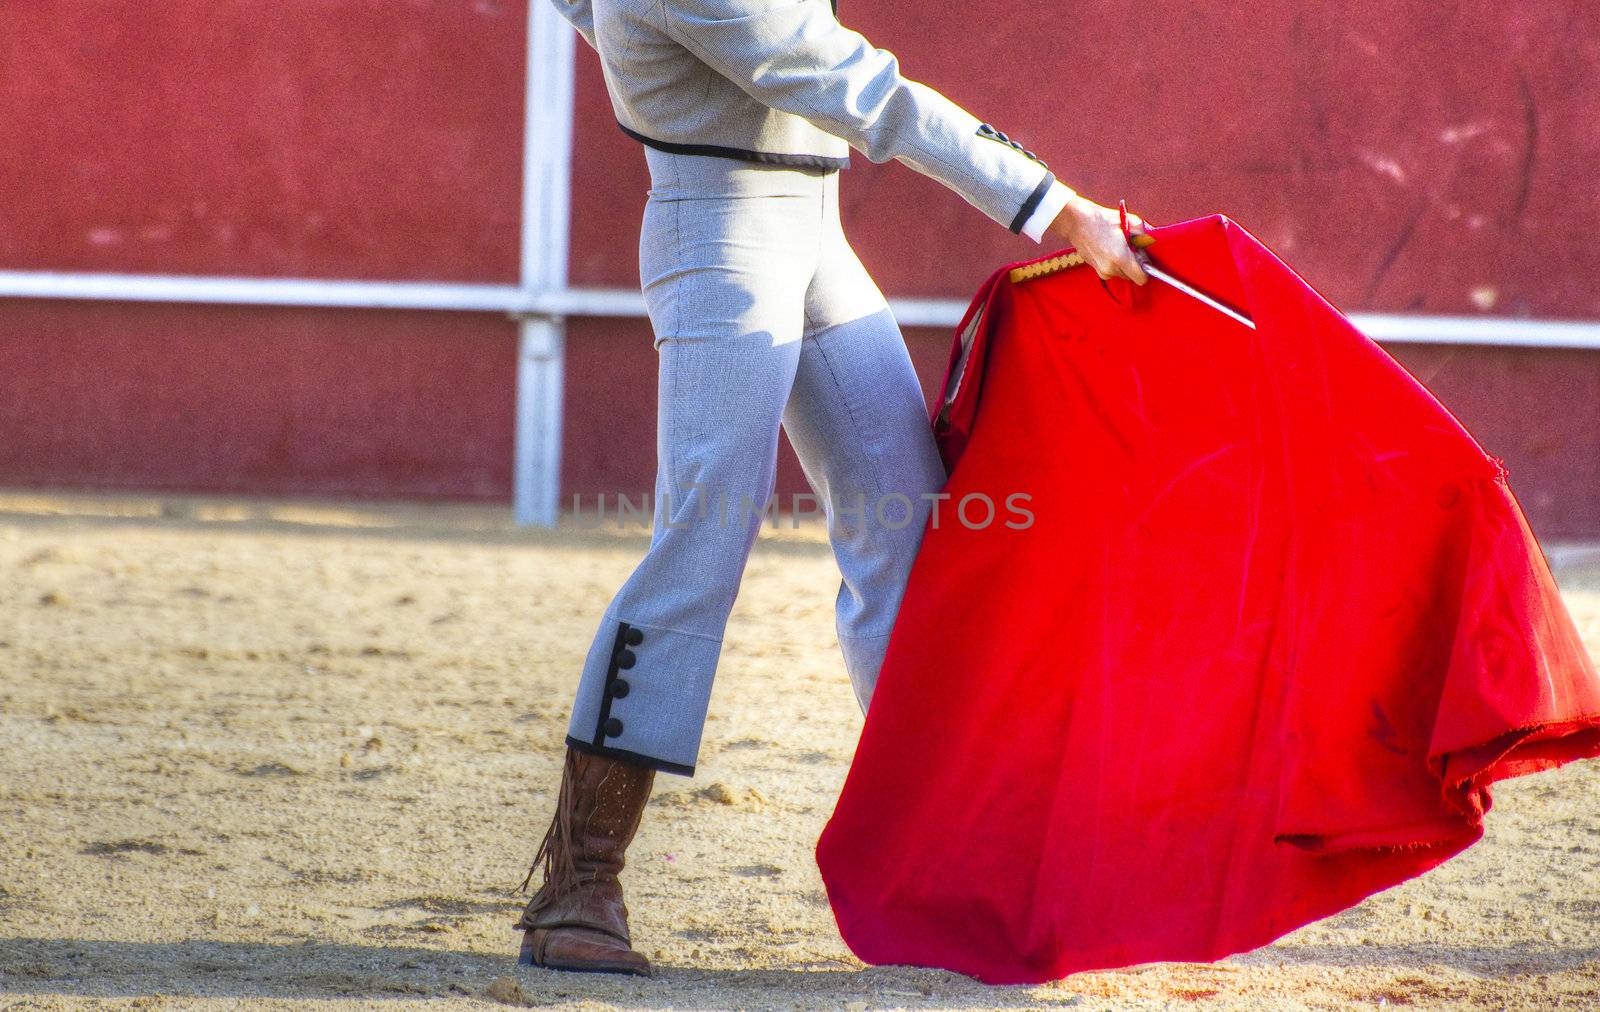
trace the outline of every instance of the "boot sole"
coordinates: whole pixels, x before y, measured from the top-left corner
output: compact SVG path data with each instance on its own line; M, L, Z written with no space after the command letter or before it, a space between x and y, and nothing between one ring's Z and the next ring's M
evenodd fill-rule
M649 967L640 967L623 964L598 962L586 963L539 963L534 960L529 932L524 932L524 940L518 955L517 964L521 966L534 967L571 972L590 972L653 977L653 970Z

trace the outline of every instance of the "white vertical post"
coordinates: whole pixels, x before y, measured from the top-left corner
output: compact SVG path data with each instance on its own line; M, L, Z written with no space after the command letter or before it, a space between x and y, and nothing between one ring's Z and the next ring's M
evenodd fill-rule
M564 326L560 316L525 316L521 318L516 390L516 445L515 519L518 524L538 524L552 527L557 524L562 431Z
M570 216L570 160L572 147L574 30L548 0L529 0L521 242L521 288L529 293L566 290ZM555 526L559 515L563 397L564 323L560 316L545 314L521 316L517 365L514 485L514 512L517 523Z

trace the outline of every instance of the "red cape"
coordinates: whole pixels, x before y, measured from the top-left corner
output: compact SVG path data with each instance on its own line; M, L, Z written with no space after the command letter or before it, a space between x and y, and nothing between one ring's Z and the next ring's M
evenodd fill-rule
M934 427L951 473L940 514L925 533L848 779L815 853L843 939L864 962L940 966L995 983L1041 982L1077 971L1157 960L1209 960L1254 947L1433 867L1480 838L1492 782L1600 753L1600 683L1500 465L1426 389L1238 223L1216 215L1152 229L1154 262L1255 318L1254 332L1161 283L1113 282L1114 302L1087 266L1013 283L1004 266L984 283L962 323L945 382L952 410ZM960 522L952 505L979 492L997 505L993 523L975 499ZM1012 494L1025 493L1031 526L1008 508ZM972 349L958 370L964 332Z

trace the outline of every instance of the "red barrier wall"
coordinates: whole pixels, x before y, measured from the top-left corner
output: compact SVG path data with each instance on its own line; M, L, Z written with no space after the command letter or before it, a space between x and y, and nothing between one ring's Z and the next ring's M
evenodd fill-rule
M6 70L0 106L0 260L9 268L227 275L515 282L518 265L526 5L519 3L394 3L377 0L283 0L123 4L38 0L6 6L0 63Z
M0 364L0 470L6 484L334 495L505 498L511 486L516 326L503 315L11 300L5 302Z
M0 267L14 269L516 283L518 271L526 6L520 3L389 3L370 0L279 0L273 4L172 0L159 4L43 2L7 6L0 38ZM0 300L0 483L341 495L507 498L510 490L516 327L501 315Z
M842 0L841 19L899 56L903 67L1039 152L1065 180L1102 203L1121 198L1156 223L1224 211L1264 240L1343 310L1600 319L1600 251L1582 239L1600 225L1593 166L1600 163L1600 50L1572 41L1600 37L1600 12L1584 0L1419 5L1383 0L1328 5L968 4L960 9ZM511 283L517 276L526 4L501 0L405 3L351 0L114 5L45 1L8 7L0 45L0 268ZM392 496L510 497L514 324L495 315L0 301L0 483ZM1600 534L1600 352L1442 347L1392 347L1513 471L1513 483L1541 534ZM1039 252L928 179L857 155L841 186L847 232L890 295L966 298L995 264ZM654 359L646 320L573 320L569 329L566 494L648 490L653 464ZM594 54L579 41L571 274L574 286L637 287L637 228L648 182L639 148L616 129ZM927 384L937 381L947 335L923 330L907 334ZM791 460L779 476L783 489L803 487Z
M1222 211L1248 228L1344 310L1600 319L1600 248L1585 238L1600 225L1595 169L1600 159L1600 46L1573 43L1600 38L1600 7L1585 0L1470 1L1443 5L1361 0L1340 4L1153 5L1129 0L1068 4L975 2L956 8L841 0L840 20L898 55L904 74L923 80L1037 152L1064 181L1104 204L1122 199L1158 224ZM848 231L885 292L967 297L995 264L1037 252L939 185L899 165L875 166L858 153L840 186ZM648 180L637 147L616 128L595 55L584 46L579 54L573 283L638 285L632 240Z

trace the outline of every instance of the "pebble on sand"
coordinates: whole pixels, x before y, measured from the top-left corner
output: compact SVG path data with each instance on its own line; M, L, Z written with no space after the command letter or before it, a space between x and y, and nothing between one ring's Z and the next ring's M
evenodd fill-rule
M500 977L492 981L485 990L485 997L503 1004L522 1006L527 1004L527 996L519 982L513 977Z

